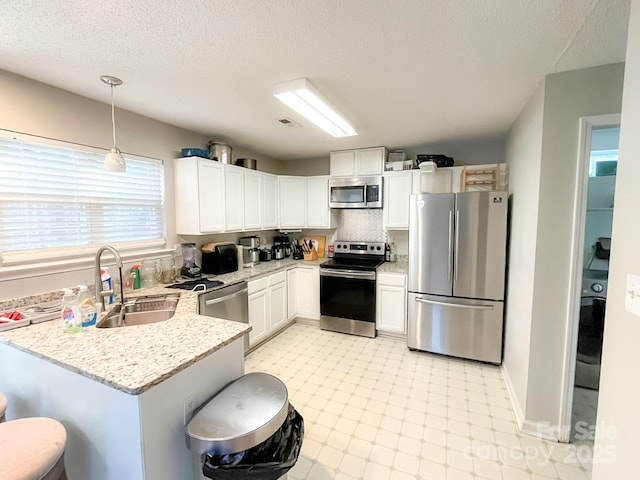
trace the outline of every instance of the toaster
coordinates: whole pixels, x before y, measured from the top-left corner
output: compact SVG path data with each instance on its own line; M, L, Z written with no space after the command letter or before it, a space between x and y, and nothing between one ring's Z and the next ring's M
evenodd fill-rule
M208 274L223 274L238 271L238 257L236 244L231 243L226 244L217 244L212 252L202 252L202 272Z

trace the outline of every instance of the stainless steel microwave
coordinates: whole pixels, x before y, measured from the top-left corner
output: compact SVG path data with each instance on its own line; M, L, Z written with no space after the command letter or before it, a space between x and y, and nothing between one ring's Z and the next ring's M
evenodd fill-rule
M366 177L334 178L329 179L329 204L330 208L382 208L383 180L382 176Z

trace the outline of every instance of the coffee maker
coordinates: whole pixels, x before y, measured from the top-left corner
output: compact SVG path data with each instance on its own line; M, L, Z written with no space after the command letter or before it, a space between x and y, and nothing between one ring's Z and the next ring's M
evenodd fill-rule
M199 278L201 275L201 269L196 263L196 243L183 243L181 244L183 260L183 264L181 268L181 275L185 277L195 278Z
M275 236L273 239L273 243L274 247L281 247L284 252L284 258L291 256L292 252L291 244L289 238L286 236Z
M258 236L247 236L239 238L239 243L242 247L243 267L249 267L253 266L257 263L259 263L259 250L260 242Z

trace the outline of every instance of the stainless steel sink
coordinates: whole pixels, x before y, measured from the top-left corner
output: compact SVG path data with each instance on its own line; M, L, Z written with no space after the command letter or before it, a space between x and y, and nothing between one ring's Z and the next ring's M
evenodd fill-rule
M173 317L175 313L176 308L179 298L179 294L162 294L158 295L141 296L126 302L124 305L116 305L100 319L96 326L98 328L110 328L127 326L140 325L165 321Z

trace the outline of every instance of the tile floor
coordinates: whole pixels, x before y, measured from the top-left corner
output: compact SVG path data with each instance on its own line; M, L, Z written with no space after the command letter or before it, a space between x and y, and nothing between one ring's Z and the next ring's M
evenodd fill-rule
M295 324L246 357L246 371L264 371L279 377L288 387L291 402L305 419L305 436L299 461L289 472L288 478L296 480L352 479L391 480L439 479L454 480L486 479L491 480L582 480L590 478L590 445L556 444L519 434L499 367L409 351L404 341L380 337L372 339L324 331L309 325Z

